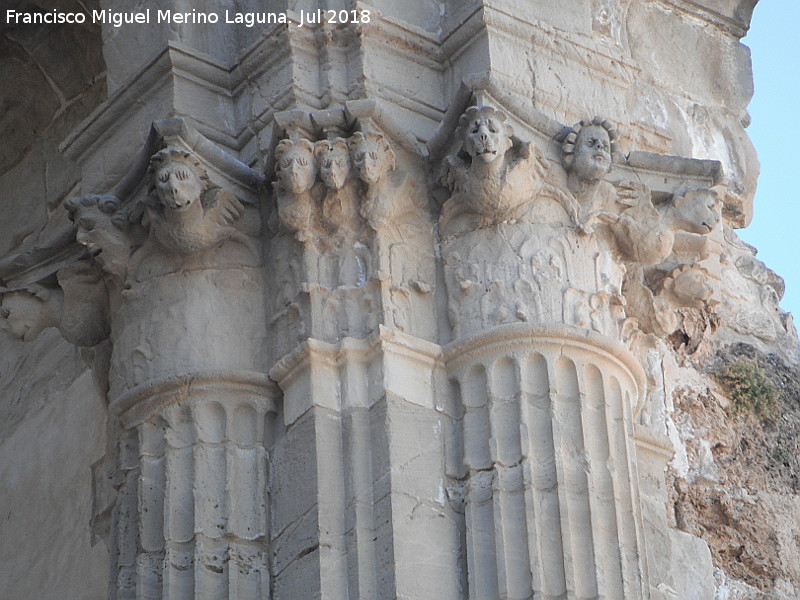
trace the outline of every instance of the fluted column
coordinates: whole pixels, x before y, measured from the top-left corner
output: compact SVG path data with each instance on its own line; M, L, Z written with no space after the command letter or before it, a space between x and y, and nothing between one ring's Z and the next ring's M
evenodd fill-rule
M124 206L115 196L85 196L65 203L76 228L76 238L103 270L111 316L111 351L109 374L110 427L119 441L109 458L117 463L119 488L113 522L112 597L144 599L262 599L270 597L268 456L276 411L276 388L266 374L266 333L262 263L258 237L261 219L251 184L259 178L227 154L208 151L212 159L185 150L192 133L178 122L156 124L176 143L155 153L150 160L148 194Z
M115 400L111 407L123 427L121 454L125 455L124 471L127 475L116 517L119 533L118 598L156 599L167 598L228 598L260 600L270 597L268 541L268 445L275 413L274 386L265 375L249 372L220 372L162 378L136 387Z
M639 395L643 381L641 369L627 349L598 335L580 332L566 327L542 327L508 323L452 343L445 350L448 376L464 414L450 441L459 448L454 454L463 457L463 465L452 464L451 478L464 478L466 542L470 597L541 598L642 598L642 583L635 463L630 441L630 401Z

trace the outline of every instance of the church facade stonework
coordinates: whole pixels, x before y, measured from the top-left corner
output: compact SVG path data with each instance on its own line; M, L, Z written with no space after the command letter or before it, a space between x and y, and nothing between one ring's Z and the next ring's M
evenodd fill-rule
M495 0L260 1L258 10L283 17L260 25L171 22L7 24L0 59L11 89L30 102L9 106L10 122L35 125L36 137L9 128L0 160L4 209L0 215L0 292L3 335L0 367L1 591L15 598L294 600L298 599L597 600L792 599L800 593L800 452L800 354L792 316L779 308L784 284L735 233L751 220L758 163L745 130L752 85L748 51L739 41L748 28L755 0L576 0L532 3ZM126 11L120 0L57 3L59 10ZM222 13L225 3L208 0L193 12ZM157 7L177 11L184 4L168 0Z

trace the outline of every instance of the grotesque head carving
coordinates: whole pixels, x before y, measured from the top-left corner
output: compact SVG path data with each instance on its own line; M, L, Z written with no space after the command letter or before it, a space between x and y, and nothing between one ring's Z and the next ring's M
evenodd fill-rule
M617 150L616 138L617 134L610 122L595 116L593 119L584 119L575 125L567 136L562 146L562 161L568 172L582 182L593 183L601 179L611 170L612 156Z
M481 107L469 107L460 119L457 134L463 141L464 150L473 158L485 163L491 163L499 158L501 159L512 146L513 128L506 124L506 114L490 106Z
M299 194L309 191L315 182L316 174L314 152L314 146L310 141L303 139L296 141L285 139L279 142L276 148L276 172L279 186L290 193Z
M87 196L67 199L64 204L70 219L74 224L76 232L76 241L85 247L93 259L107 272L122 277L130 254L130 242L127 234L128 224L128 213L121 208L121 202L113 195L89 195Z
M339 189L343 186L349 175L350 169L350 155L346 140L342 138L336 138L332 140L323 140L316 143L315 151L320 177L324 184L329 188L335 190Z
M61 291L34 284L24 289L12 291L4 294L0 306L0 328L14 339L25 341L33 341L45 328L59 325L62 301Z
M709 189L693 189L676 196L673 201L674 209L674 218L675 228L698 234L708 234L718 225L721 219L721 203L715 190Z
M150 161L150 170L152 177L151 193L155 193L158 200L165 209L178 213L186 211L200 201L201 195L209 186L209 179L207 174L200 163L191 153L171 147L161 150L153 155Z
M388 142L383 135L372 132L365 133L357 131L349 140L349 146L354 170L359 178L368 185L374 185L387 173L395 169L395 155Z

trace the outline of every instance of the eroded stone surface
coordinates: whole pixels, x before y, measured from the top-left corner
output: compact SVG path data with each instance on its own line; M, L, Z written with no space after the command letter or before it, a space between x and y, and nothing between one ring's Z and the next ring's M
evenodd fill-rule
M757 165L742 125L751 89L747 50L739 44L753 6L737 2L419 2L403 7L380 0L359 23L274 26L261 31L203 26L103 28L102 54L113 94L91 121L67 132L96 102L102 68L97 43L66 53L76 65L48 76L53 54L97 30L4 30L9 78L30 81L29 123L52 124L37 138L15 129L6 137L0 271L4 337L0 454L31 457L2 465L11 483L32 472L69 498L16 555L1 541L13 573L9 594L45 598L59 576L66 596L79 587L70 562L94 535L88 597L246 598L584 598L631 599L794 598L798 584L795 441L797 335L790 316L779 309L784 284L732 230L749 222ZM784 414L777 426L726 414L730 400L711 374L739 343L780 384ZM35 580L19 575L33 554L61 556L51 577ZM35 458L48 449L61 451L73 481L51 478ZM12 528L53 503L46 496L27 506L12 485ZM15 104L7 122L22 123Z

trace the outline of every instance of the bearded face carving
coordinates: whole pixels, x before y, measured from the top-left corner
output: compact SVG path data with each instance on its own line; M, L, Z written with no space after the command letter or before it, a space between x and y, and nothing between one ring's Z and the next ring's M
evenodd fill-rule
M585 119L576 124L567 136L562 147L562 161L569 174L570 180L586 184L593 184L604 178L606 174L610 172L612 164L612 156L616 149L616 141L617 134L609 122L598 117L591 119Z
M150 174L151 178L150 197L145 203L146 223L150 230L150 235L162 246L181 255L207 250L232 237L240 238L246 243L232 224L244 215L244 205L233 193L214 185L197 157L191 153L175 147L168 147L152 155L150 163Z
M573 163L572 168L581 181L595 181L601 178L611 169L611 141L607 131L601 126L583 127L577 136Z
M293 194L301 194L311 189L315 181L316 174L315 170L314 147L311 142L304 140L293 142L289 140L282 140L276 149L277 159L277 177L279 186L284 190Z

